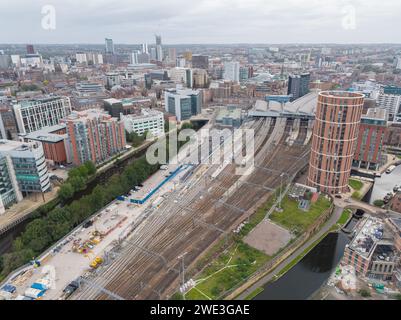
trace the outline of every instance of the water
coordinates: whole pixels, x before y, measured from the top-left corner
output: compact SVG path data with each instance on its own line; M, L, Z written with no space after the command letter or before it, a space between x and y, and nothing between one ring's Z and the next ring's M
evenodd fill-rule
M401 185L401 165L399 165L389 174L383 173L381 177L380 178L376 178L375 181L370 197L368 200L371 205L374 201L378 199L383 199L385 195L389 192L392 192L395 185Z
M254 298L256 300L306 300L317 290L318 290L329 277L342 258L345 246L351 240L344 232L338 233L329 233L321 242L290 270L275 282L264 285L264 291Z
M126 166L132 163L136 160L142 156L146 154L147 151L147 147L137 151L128 157L123 160L116 163L111 167L105 171L100 174L94 179L87 184L85 190L79 191L70 199L65 203L59 204L59 206L69 205L74 201L79 199L84 196L90 194L97 185L107 183L108 179L115 174L119 174L122 173ZM5 233L0 236L0 256L11 251L12 247L12 243L14 239L24 232L26 227L33 219L28 218L19 224ZM207 123L207 121L199 120L194 123L194 129L197 131Z
M101 173L94 179L88 183L85 189L77 193L70 199L65 203L59 205L61 206L68 205L86 195L90 194L97 185L106 183L110 177L116 174L122 173L125 167L136 160L140 157L145 154L146 148L135 153L129 157L117 163L106 171ZM19 236L23 231L24 233L26 226L34 219L28 218L17 225L0 236L0 255L10 252L12 248L12 244L13 240Z

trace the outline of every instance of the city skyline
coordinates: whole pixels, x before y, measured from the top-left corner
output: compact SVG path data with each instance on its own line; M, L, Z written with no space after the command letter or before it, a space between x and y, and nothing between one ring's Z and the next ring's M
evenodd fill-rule
M154 42L154 34L162 34L164 44L210 44L271 43L281 44L288 43L398 43L397 31L401 26L401 19L393 19L401 15L401 3L391 0L378 1L374 0L362 1L323 1L319 0L299 1L290 0L278 1L255 0L217 1L206 0L194 2L179 0L166 2L158 1L154 2L119 0L112 3L101 0L82 3L75 0L67 2L45 1L36 1L18 0L13 2L7 1L0 3L0 9L3 14L0 23L0 30L8 30L1 37L1 43L39 43L44 44L67 43L82 43L93 44L102 43L105 37L113 39L116 44L124 44L150 42ZM49 6L54 7L55 19L54 28L44 29L41 21L49 15ZM22 6L24 10L24 19L14 19Z
M0 300L134 300L151 300L134 312L144 317L243 316L267 311L265 304L252 305L254 300L401 300L401 37L401 1L389 0L120 0L4 0L0 2L0 224ZM233 300L228 304L219 304L219 300Z

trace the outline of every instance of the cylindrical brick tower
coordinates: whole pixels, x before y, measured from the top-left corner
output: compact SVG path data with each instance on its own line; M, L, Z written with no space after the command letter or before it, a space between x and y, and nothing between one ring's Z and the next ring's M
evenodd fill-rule
M364 94L342 91L323 91L319 93L312 139L311 153L309 162L308 185L315 187L320 191L329 194L346 192L348 188L348 182L358 134L358 130L361 117L364 100Z

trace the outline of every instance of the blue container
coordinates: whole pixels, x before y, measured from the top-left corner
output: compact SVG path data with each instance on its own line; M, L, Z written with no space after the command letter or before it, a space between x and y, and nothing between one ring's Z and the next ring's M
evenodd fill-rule
M10 293L14 293L16 291L16 287L10 284L7 284L3 286L2 289L2 290Z
M45 286L42 284L38 283L34 283L31 285L31 289L32 288L43 291L44 290L46 290Z

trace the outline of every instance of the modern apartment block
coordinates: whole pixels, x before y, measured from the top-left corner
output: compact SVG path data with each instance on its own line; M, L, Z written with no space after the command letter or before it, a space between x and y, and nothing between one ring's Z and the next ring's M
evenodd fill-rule
M0 215L5 212L6 208L10 207L13 204L22 200L22 195L19 189L11 159L9 156L0 155Z
M46 97L42 98L38 98L30 100L24 100L13 106L20 135L25 135L31 132L39 130L45 127L52 126L59 124L60 120L69 115L72 112L70 99L67 97Z
M42 144L39 142L25 142L6 140L0 140L0 156L8 157L11 161L15 178L18 183L19 191L25 194L33 192L47 192L50 188L50 184L49 175Z
M108 112L111 116L116 118L120 118L120 114L126 115L131 114L137 114L142 108L146 109L152 107L152 99L148 97L133 97L135 98L114 99L116 98L103 99L103 106L104 110Z
M123 122L111 116L105 112L95 109L92 109L81 112L73 112L65 121L67 128L67 132L71 149L72 161L74 165L80 165L88 161L99 164L124 150L126 143L125 131Z
M192 58L192 66L193 68L208 69L209 65L209 57L206 55L193 55Z
M76 61L79 63L98 65L99 64L103 64L103 58L102 54L91 52L77 52L75 58L76 56Z
M169 76L171 80L178 84L184 85L188 88L192 88L193 84L193 71L189 68L183 68L177 67L169 70Z
M6 105L4 106L0 106L0 139L7 139L12 140L17 138L18 136L18 128L13 110L11 106L12 105Z
M114 47L113 40L109 38L105 38L105 52L108 54L114 54L115 52Z
M296 75L291 75L289 76L288 85L288 89L287 93L288 95L292 95L291 101L295 100L309 93L310 79L310 74L308 73L302 73L304 74Z
M346 192L348 188L348 183L358 135L358 130L361 117L364 100L364 94L341 91L323 91L319 93L312 139L311 152L309 164L308 183L309 186L316 187L319 191L331 194Z
M226 62L224 65L224 72L223 76L224 80L230 80L237 83L240 81L240 66L239 62L233 61L235 62Z
M207 86L208 82L208 75L206 70L202 69L193 69L193 87L196 88L203 88Z
M386 110L377 108L368 109L367 114L362 116L359 128L358 138L353 162L353 166L370 170L376 170L379 168L382 158L382 154L385 136L387 131L387 119Z
M115 86L118 85L120 85L121 79L120 74L117 72L109 72L105 74L106 82L106 88L109 90Z
M178 121L187 120L192 116L201 113L202 103L202 96L201 91L197 90L183 89L166 89L165 92L165 110L169 113L175 115Z
M378 107L386 110L388 114L389 120L393 120L397 115L400 111L401 99L401 95L393 94L387 94L383 92L384 93L380 93L377 99L377 103Z
M132 114L130 115L122 115L121 118L124 124L125 130L127 130L129 133L134 132L141 135L148 131L154 136L159 136L164 133L164 114L160 111L149 109L142 109L141 114L137 115Z

